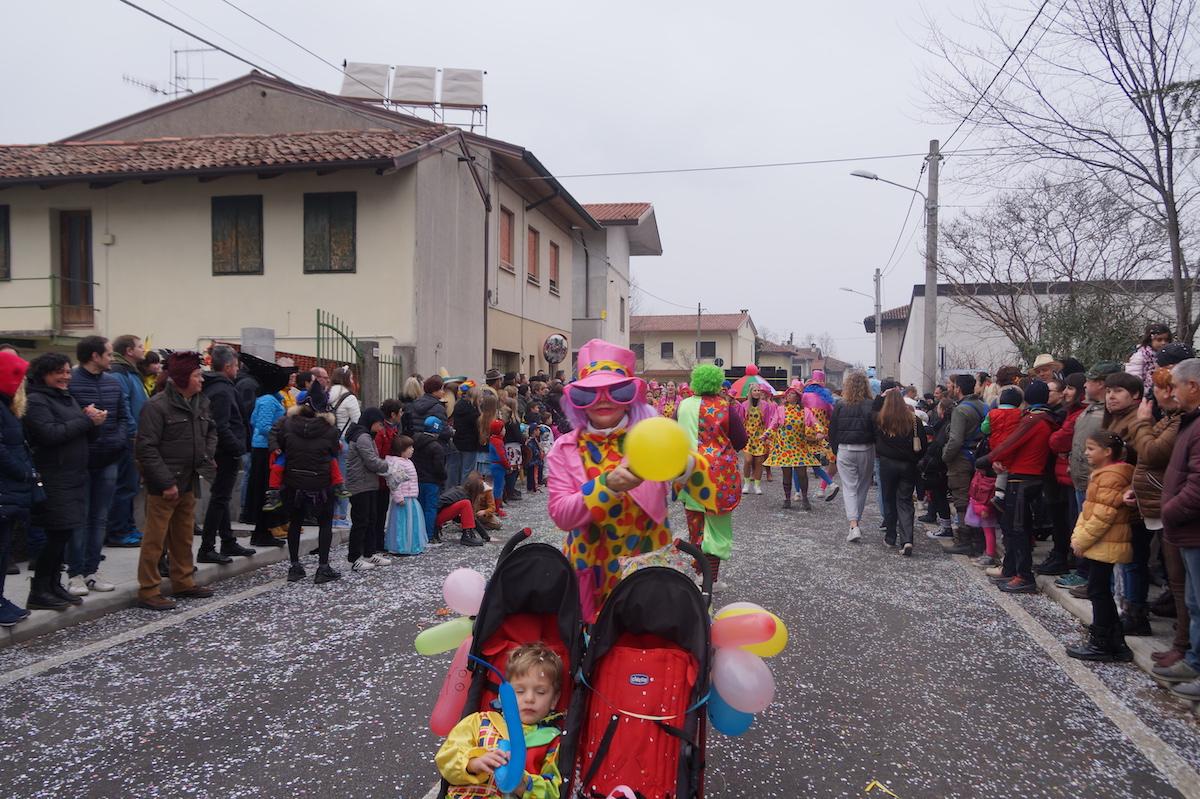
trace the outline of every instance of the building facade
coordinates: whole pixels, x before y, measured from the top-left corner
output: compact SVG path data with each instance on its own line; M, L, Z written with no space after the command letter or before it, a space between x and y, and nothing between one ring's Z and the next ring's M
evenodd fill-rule
M630 346L637 356L639 373L648 379L685 381L696 363L711 363L726 368L754 363L757 332L747 308L738 313L691 315L635 315L631 320Z

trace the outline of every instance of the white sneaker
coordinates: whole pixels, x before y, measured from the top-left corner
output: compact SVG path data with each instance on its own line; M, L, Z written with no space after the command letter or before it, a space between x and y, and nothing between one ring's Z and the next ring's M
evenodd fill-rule
M114 591L116 586L104 580L96 573L85 577L85 585L90 591L101 592L110 592Z
M751 489L750 481L745 481L741 493L744 495L749 494Z
M846 541L851 543L859 541L861 538L861 533L859 527L851 527L849 530Z
M376 567L375 565L369 558L361 557L352 563L351 570L354 572L361 572L370 570Z
M826 487L821 485L816 493L818 498L824 500L826 495Z
M388 566L392 564L392 560L381 554L376 553L369 558L370 562L376 566Z
M760 483L757 481L755 481L754 486L754 494L758 495L762 495L762 489Z
M87 596L89 593L89 588L83 575L77 575L69 578L67 589L69 593L75 596Z

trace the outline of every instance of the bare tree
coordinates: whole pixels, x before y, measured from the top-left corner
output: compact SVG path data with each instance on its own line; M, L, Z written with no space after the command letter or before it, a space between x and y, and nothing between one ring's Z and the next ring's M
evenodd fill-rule
M639 283L631 273L629 281L628 314L631 317L641 315L644 308L644 299Z
M832 356L836 355L836 340L828 331L824 331L820 335L816 337L815 341L824 356Z
M1166 291L1160 278L1169 274L1165 239L1160 228L1138 216L1130 216L1114 192L1104 188L1102 179L1056 183L1041 175L1022 189L1001 193L986 211L963 214L943 228L939 274L951 287L957 304L1001 332L1027 360L1042 352L1077 355L1085 360L1126 354L1144 321L1157 317Z
M1006 11L1027 21L1033 8L1029 3L1017 8L980 3L976 26L987 41L983 46L952 41L930 20L931 51L943 58L950 70L931 77L929 93L934 105L953 119L965 119L992 134L996 145L976 168L985 181L1033 166L1053 172L1066 165L1110 190L1128 211L1160 225L1168 248L1177 329L1184 340L1191 340L1199 323L1194 300L1197 276L1185 257L1186 219L1197 186L1192 166L1198 153L1194 139L1197 37L1196 0L1064 0L1055 10L1043 2L1022 38L1026 43L1017 54Z

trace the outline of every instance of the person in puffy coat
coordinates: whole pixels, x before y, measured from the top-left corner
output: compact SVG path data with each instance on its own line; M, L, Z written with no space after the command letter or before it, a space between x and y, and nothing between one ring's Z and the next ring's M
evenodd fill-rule
M14 402L29 365L13 351L0 351L0 626L10 627L29 617L29 612L2 597L14 527L19 520L27 520L33 500L36 474Z
M1135 512L1125 501L1125 494L1131 485L1134 469L1133 465L1121 461L1124 451L1123 439L1109 431L1101 430L1090 434L1084 448L1092 472L1084 503L1071 540L1073 553L1089 560L1088 597L1092 604L1093 620L1087 640L1079 645L1067 647L1066 654L1077 659L1109 662L1133 660L1133 655L1125 643L1123 630L1111 586L1114 564L1131 562L1133 553L1131 521Z
M87 518L83 495L88 489L89 440L108 415L91 404L82 409L68 390L72 375L69 358L59 353L47 353L36 358L30 365L26 381L27 407L22 421L26 438L32 448L34 464L42 478L46 500L34 506L31 522L45 530L46 542L35 565L27 608L61 610L72 604L82 604L82 599L69 593L61 584L61 571L66 547L75 530L82 528Z
M274 442L285 457L283 503L288 515L287 544L291 563L287 580L292 583L307 576L299 558L300 535L304 518L311 511L318 523L318 550L319 564L314 576L314 583L319 584L338 579L341 575L329 565L335 497L333 491L333 465L341 449L340 433L324 410L325 398L323 392L310 391L306 401L292 408L273 432Z
M367 407L357 420L349 425L345 434L347 453L346 460L345 489L350 492L350 513L352 522L347 556L353 571L364 571L377 566L390 565L391 560L380 554L383 550L382 527L377 527L378 504L376 500L379 478L387 473L387 463L379 456L374 437L385 425L383 413L378 407ZM376 531L380 535L376 541Z

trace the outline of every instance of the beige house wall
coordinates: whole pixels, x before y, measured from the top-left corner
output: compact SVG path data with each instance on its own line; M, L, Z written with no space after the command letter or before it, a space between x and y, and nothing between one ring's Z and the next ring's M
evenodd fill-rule
M341 317L359 338L379 340L382 351L416 344L418 329L414 272L417 169L411 168L383 178L368 170L347 170L320 177L312 173L286 174L270 180L232 176L203 184L193 179L173 179L147 185L133 181L98 190L79 183L50 189L16 188L5 191L4 203L10 204L13 276L46 278L57 268L57 211L87 209L92 211L95 327L71 331L78 336L93 332L111 337L128 332L152 337L154 346L178 348L199 346L214 338L237 341L244 326L274 328L279 349L315 353L316 311L319 307ZM303 270L303 195L307 192L357 192L356 272L306 275ZM251 194L263 195L263 275L213 275L211 197ZM478 312L453 318L434 308L432 324L442 326L441 340L482 340L482 316ZM0 306L48 303L50 294L46 280L0 282ZM3 331L49 331L51 309L3 310ZM416 363L416 368L428 370L433 364ZM114 238L111 245L104 244L106 233Z
M696 362L696 332L692 331L645 332L634 331L630 336L631 344L641 344L644 348L644 360L639 362L639 368L651 376L658 372L690 371ZM714 341L716 345L716 357L723 360L724 368L746 365L754 361L754 334L749 324L744 324L736 332L724 331L701 331L700 341ZM665 342L672 342L674 351L674 358L665 360L661 356L661 345ZM714 359L704 358L703 362L712 363Z

